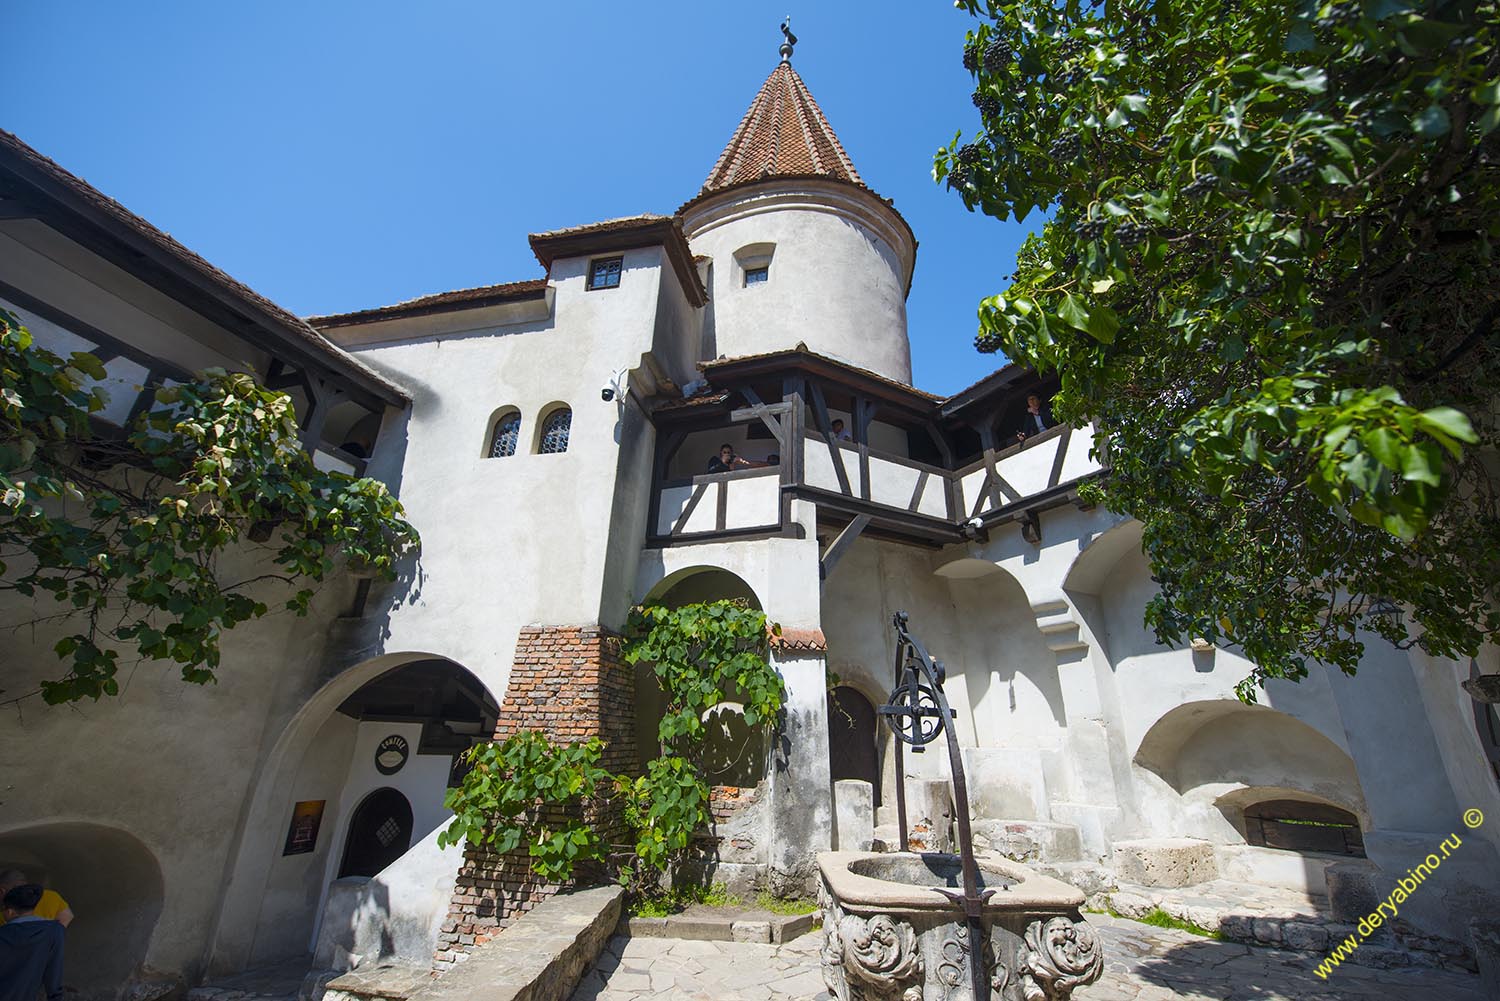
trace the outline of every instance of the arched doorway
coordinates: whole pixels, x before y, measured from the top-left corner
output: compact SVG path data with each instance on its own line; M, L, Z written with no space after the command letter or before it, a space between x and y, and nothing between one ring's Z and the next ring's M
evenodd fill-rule
M391 653L344 670L310 697L287 725L267 759L242 835L230 883L225 895L209 971L228 974L306 954L315 943L329 887L354 864L363 869L400 859L402 851L425 843L450 815L443 805L446 789L454 784L462 751L493 734L498 703L481 680L461 665L435 652ZM364 851L346 859L354 819L374 792L388 788L399 791L409 812L398 817L389 860ZM426 896L393 897L383 919L394 927L425 928L430 901Z
M350 819L338 877L376 875L401 856L410 846L413 827L413 811L410 803L404 795L396 789L385 787L370 793L357 806Z
M853 779L865 780L871 784L874 806L879 807L881 802L881 789L877 733L877 720L875 707L861 692L849 686L839 686L828 693L828 713L830 780Z

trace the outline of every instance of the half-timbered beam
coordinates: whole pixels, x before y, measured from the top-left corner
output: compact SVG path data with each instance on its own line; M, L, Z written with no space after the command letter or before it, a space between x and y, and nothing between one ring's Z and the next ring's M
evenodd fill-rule
M815 382L809 382L816 424L828 447L832 464L842 492L852 496L853 492L843 461L842 451L832 430L825 399L819 384Z
M820 578L826 581L853 543L869 524L872 519L869 514L858 514L848 523L830 545L820 561Z

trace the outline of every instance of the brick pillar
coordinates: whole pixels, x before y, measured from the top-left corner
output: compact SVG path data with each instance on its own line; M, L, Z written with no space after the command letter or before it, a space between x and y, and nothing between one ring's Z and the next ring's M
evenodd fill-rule
M633 669L620 658L620 636L598 626L532 626L523 627L518 637L508 686L497 720L495 739L501 741L524 729L540 731L554 741L567 744L599 736L606 742L600 765L615 773L635 773L638 761L635 743ZM525 849L504 856L489 849L466 844L448 916L439 933L435 962L440 969L462 960L477 945L482 945L518 917L564 887L543 882L531 872ZM619 841L624 832L619 816L598 816L607 841Z

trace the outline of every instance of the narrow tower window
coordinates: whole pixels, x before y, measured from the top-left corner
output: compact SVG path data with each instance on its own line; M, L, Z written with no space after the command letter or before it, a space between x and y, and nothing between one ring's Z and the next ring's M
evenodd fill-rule
M551 454L567 452L571 423L571 410L565 406L551 412L543 422L538 448L539 454Z
M747 268L745 271L745 283L746 287L762 284L768 282L769 272L768 265L754 268Z

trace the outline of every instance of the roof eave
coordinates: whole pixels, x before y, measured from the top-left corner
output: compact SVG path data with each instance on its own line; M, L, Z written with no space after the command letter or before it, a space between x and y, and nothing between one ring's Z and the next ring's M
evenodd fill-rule
M760 355L724 359L701 363L699 367L715 386L794 369L851 385L872 396L903 409L913 416L924 418L937 416L939 400L931 395L829 357L808 350L795 348Z
M411 394L341 351L304 322L288 313L282 316L248 290L141 217L135 215L10 134L0 130L0 176L25 189L20 200L37 210L39 220L145 283L168 292L185 305L271 354L344 383L369 404L406 406ZM272 343L257 343L263 337Z
M550 274L552 263L559 258L588 256L592 254L622 251L651 246L662 246L691 305L701 308L708 302L708 293L700 278L678 218L665 216L628 225L605 228L607 224L548 233L530 234L528 239L537 259Z
M488 295L480 294L467 297L459 297L463 291L422 297L406 302L337 314L310 316L304 318L308 324L319 330L333 329L376 322L463 311L537 300L546 300L548 281L544 278L523 282L512 283Z

